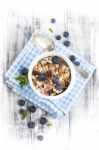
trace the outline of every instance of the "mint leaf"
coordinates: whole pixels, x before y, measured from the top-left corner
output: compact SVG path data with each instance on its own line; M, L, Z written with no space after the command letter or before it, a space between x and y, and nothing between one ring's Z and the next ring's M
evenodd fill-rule
M18 82L19 81L20 88L21 87L22 87L28 84L28 74L24 75L20 75L15 78Z
M21 115L21 120L24 120L26 117L27 119L27 117L29 113L28 113L26 110L22 116Z
M50 123L47 124L48 128L49 127L53 125Z
M53 32L52 28L48 28L48 29L52 34Z

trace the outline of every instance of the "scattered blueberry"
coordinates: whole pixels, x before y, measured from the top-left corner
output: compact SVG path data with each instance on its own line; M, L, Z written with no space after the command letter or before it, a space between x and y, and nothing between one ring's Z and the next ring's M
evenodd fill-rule
M18 102L19 107L20 106L24 106L25 105L25 101L22 99L21 98Z
M60 83L59 82L59 77L57 76L53 76L52 80L54 84Z
M40 73L39 78L40 82L41 81L47 80L47 74L45 73Z
M24 67L24 69L23 67L20 71L21 75L26 75L28 73L28 69Z
M53 17L51 20L51 23L55 23L56 21L55 17L54 19Z
M55 64L59 64L61 59L61 58L57 56L53 56L52 58L52 62Z
M28 128L34 128L35 127L35 123L33 122L28 122Z
M56 90L62 91L60 90L62 90L62 85L59 83L58 82L55 86Z
M38 135L37 138L40 142L41 141L45 138L41 135Z
M77 67L78 65L79 67L80 63L79 61L75 61L74 63Z
M28 111L34 113L36 111L36 107L34 106L28 106Z
M40 124L44 125L45 124L48 122L46 118L45 117L41 117L40 120Z
M20 109L19 112L22 116L23 115L25 111L25 109Z
M67 40L63 42L64 46L69 47L70 45L70 41Z
M67 31L66 30L63 34L64 37L68 38L69 36L69 32Z
M74 55L70 55L69 58L72 62L75 62L76 58Z
M57 35L55 36L56 40L61 40L61 35Z

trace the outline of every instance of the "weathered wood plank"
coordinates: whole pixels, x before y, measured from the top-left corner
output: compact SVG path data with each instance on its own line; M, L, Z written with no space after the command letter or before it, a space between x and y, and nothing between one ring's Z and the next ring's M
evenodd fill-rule
M99 129L97 125L99 122L98 118L97 113L99 113L98 107L99 105L98 99L99 95L97 92L99 87L99 82L98 73L97 73L95 74L94 74L90 81L82 92L80 96L75 103L70 112L69 115L61 119L57 120L49 119L53 122L53 126L49 129L49 133L46 135L47 139L46 138L45 142L49 142L49 140L51 145L53 143L53 139L54 138L58 139L54 142L56 149L62 150L63 149L65 150L68 145L69 140L71 140L71 144L73 145L72 139L75 143L77 139L81 138L86 131L90 132L91 129L87 128L89 127L93 124L93 120L95 120L95 125L97 129ZM68 18L66 14L65 19L60 21L64 22L64 29L68 29L70 33L69 41L70 39L71 43L71 47L70 48L93 64L97 65L97 61L98 57L97 58L96 53L97 47L95 47L96 43L96 38L98 38L99 28L98 29L99 22L99 18L91 18L86 16L80 15L76 15L70 12L68 12ZM7 24L6 26L7 30L6 44L4 41L4 51L2 51L2 61L0 65L0 73L2 76L2 80L4 74L18 55L33 33L37 27L38 30L40 27L40 23L43 19L43 15L40 21L39 18L35 18L31 13L31 17L25 16L18 16L15 12L11 12L8 16ZM15 136L19 139L23 139L29 142L32 141L34 145L34 149L38 148L39 149L40 149L37 144L33 139L34 139L35 133L33 130L28 130L27 126L27 122L36 118L38 119L44 112L39 109L37 110L36 114L31 114L25 121L21 122L20 119L20 115L16 112L18 112L19 108L17 105L17 102L19 98L17 95L12 93L10 89L6 88L4 82L0 83L0 87L1 89L0 93L2 97L1 99L2 99L0 103L0 110L2 110L2 114L4 118L4 122L11 125L10 126L10 135ZM61 145L57 146L57 145L57 141L59 141ZM89 123L89 126L87 127L87 123ZM25 104L28 105L28 102ZM89 122L86 121L89 120ZM68 21L68 26L67 24Z

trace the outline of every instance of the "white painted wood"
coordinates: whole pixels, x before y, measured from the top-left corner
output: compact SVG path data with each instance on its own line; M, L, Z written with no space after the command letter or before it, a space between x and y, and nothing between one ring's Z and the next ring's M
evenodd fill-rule
M68 149L73 150L77 150L81 147L86 150L90 148L95 142L99 150L99 145L97 141L99 137L99 107L99 103L98 99L99 95L98 93L99 83L99 72L93 75L93 76L73 106L69 115L59 120L55 120L48 118L53 125L50 129L46 129L45 139L42 143L38 143L38 141L34 139L35 135L35 131L27 129L27 123L30 119L30 115L25 121L21 122L20 117L18 113L19 108L17 104L19 97L13 93L8 89L3 81L4 74L21 51L21 50L29 39L32 33L36 28L40 28L40 23L42 23L44 19L42 15L40 18L36 18L36 16L32 14L29 16L20 16L15 12L9 12L7 19L3 25L2 36L3 37L2 44L0 50L0 96L1 94L0 103L0 110L1 122L0 121L1 126L4 126L5 132L7 127L9 136L16 138L20 140L22 139L27 143L31 143L34 150L43 150L47 149L47 150L51 149L64 150ZM74 14L69 12L65 17L68 18L68 29L70 33L71 48L77 53L88 60L91 63L96 65L98 69L98 52L99 24L99 18L93 18L85 16L79 15ZM38 118L43 112L39 108L35 115L31 115L32 119ZM66 23L67 20L64 21L64 14L60 21L65 22L64 23L64 28L67 28ZM87 148L84 146L87 145ZM96 139L96 141L93 140Z

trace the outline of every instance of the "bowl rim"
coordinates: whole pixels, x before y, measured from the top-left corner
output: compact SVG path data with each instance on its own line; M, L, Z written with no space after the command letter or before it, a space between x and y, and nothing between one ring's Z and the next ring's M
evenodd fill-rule
M44 52L35 58L34 59L31 63L29 68L28 77L30 85L32 89L36 94L42 98L49 99L60 99L61 98L70 92L75 82L76 72L75 73L75 68L73 64L69 59L68 57L63 55L63 53L58 53L60 52L51 51L53 52ZM64 60L68 65L70 69L71 73L71 79L70 83L68 87L65 91L58 95L54 96L50 96L44 95L37 90L35 86L34 84L33 86L32 77L32 72L34 67L38 62L39 61L44 58L49 56L58 56L62 58L63 60L64 58Z

